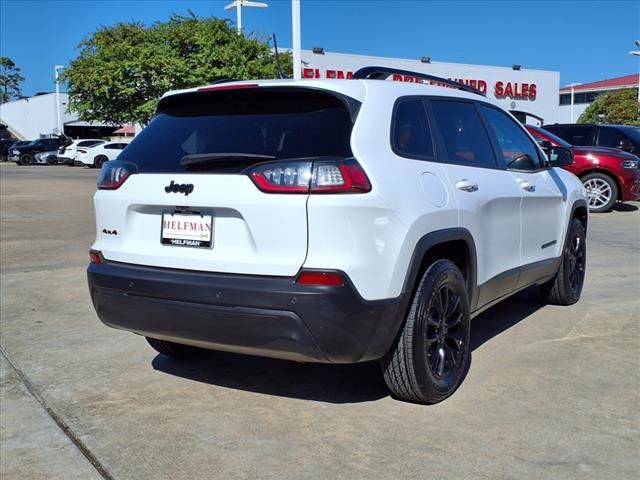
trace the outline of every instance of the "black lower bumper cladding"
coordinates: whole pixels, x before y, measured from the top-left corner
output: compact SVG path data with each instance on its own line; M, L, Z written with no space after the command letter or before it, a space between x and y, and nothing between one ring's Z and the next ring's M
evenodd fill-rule
M406 306L406 294L391 300L367 301L362 299L348 279L343 287L297 285L294 277L271 277L198 272L141 266L107 261L98 264L90 264L87 271L91 297L98 316L106 325L155 338L219 350L300 361L331 363L352 363L376 359L384 355L390 347L400 327Z

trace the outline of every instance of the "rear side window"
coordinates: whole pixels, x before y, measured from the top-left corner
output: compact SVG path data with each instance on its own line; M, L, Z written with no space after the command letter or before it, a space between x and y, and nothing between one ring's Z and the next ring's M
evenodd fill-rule
M123 151L118 160L135 163L139 172L180 172L213 170L214 164L183 167L180 161L187 155L232 153L245 155L264 155L278 159L324 156L346 158L351 157L350 141L352 126L351 116L346 104L340 99L325 92L303 88L285 89L261 88L188 93L167 97L161 101L159 111L150 123ZM247 159L230 159L224 171L215 163L216 171L236 172L247 166Z
M482 114L487 122L502 155L507 168L521 170L537 170L541 167L541 163L537 149L534 144L518 124L507 115L499 110L482 104L480 107Z
M588 146L593 145L593 135L594 131L593 127L587 126L583 127L577 126L579 127L561 127L557 130L550 130L552 131L572 145L583 146Z
M78 145L80 147L91 147L99 144L103 142L97 141L82 141L84 142L79 142Z
M392 135L392 146L395 153L401 156L412 158L420 158L433 157L434 153L432 139L424 103L422 99L418 98L409 98L405 99L400 99L396 104L393 118Z
M489 138L473 104L467 102L440 100L432 100L431 103L433 115L444 144L449 161L453 163L475 166L496 167L495 159Z

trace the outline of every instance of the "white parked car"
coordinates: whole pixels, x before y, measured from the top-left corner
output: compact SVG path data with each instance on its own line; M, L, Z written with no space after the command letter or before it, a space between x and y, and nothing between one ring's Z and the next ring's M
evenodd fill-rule
M469 369L471 317L524 288L538 284L549 302L568 306L580 298L586 267L587 198L580 180L560 167L573 161L570 150L553 146L545 152L514 117L476 90L447 79L371 66L355 73L350 80L273 80L229 83L168 93L161 99L156 116L119 157L102 168L95 197L97 237L91 251L88 278L93 305L104 324L146 336L152 347L162 354L185 358L208 349L308 362L347 363L380 360L385 380L394 397L432 404L452 395ZM424 79L424 84L383 80L395 74Z
M61 147L58 152L58 163L70 165L74 165L76 158L78 148L89 148L94 146L104 144L108 141L101 139L78 139L73 141L71 145L65 147Z
M119 142L109 142L87 148L78 148L75 163L81 165L86 165L92 168L100 168L105 163L110 160L114 160L128 144Z

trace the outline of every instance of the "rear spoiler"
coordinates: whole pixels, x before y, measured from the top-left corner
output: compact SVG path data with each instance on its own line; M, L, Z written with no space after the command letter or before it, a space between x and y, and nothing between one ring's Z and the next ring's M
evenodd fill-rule
M364 67L358 70L352 75L351 79L368 79L385 80L390 76L396 74L418 78L446 85L450 87L483 96L485 96L485 94L479 90L459 82L444 78L422 73L391 68L374 66L370 66L368 67Z

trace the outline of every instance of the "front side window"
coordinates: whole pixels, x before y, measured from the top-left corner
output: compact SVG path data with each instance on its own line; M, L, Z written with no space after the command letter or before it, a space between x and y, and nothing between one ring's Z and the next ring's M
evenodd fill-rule
M497 109L489 106L482 105L480 108L482 114L487 122L502 155L507 168L521 170L538 170L541 166L538 151L534 143L516 123L509 116Z
M628 143L628 140L625 135L621 132L613 128L600 128L598 136L598 145L603 147L618 148L625 144L625 139Z
M432 100L431 104L433 115L445 147L448 160L453 163L473 166L496 167L495 160L492 148L484 127L473 104L468 102L441 100Z
M434 157L432 140L425 108L423 100L418 98L400 99L396 105L392 130L392 145L395 152L399 155L412 158Z

